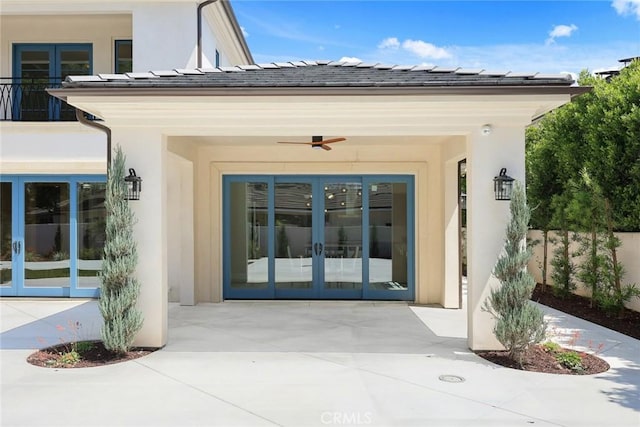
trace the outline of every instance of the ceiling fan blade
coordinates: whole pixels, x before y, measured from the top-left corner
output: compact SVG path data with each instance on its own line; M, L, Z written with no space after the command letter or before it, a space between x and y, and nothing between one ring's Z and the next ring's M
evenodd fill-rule
M323 144L319 146L321 147L321 148L327 151L330 151L332 148L329 146Z
M347 140L345 139L347 138L340 137L339 138L335 138L324 140L322 142L323 144L339 142Z
M286 141L277 141L277 143L286 144L295 144L312 145L315 143L309 142L304 142Z

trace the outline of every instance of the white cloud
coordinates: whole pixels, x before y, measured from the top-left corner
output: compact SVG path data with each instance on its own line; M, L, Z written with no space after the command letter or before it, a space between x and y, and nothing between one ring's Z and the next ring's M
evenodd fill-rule
M397 37L389 37L384 39L377 45L378 51L378 56L382 56L389 60L393 60L393 58L405 56L407 53L414 57L416 56L422 59L438 59L451 58L451 54L446 49L439 47L421 40L406 39L401 42Z
M570 37L574 32L578 30L578 27L574 24L569 25L556 25L549 33L549 37L546 41L547 45L554 43L556 38L561 37Z
M241 31L243 35L245 38L249 37L249 34L243 26L240 26Z
M355 63L359 63L363 62L362 60L356 57L343 57L339 59L340 62Z
M618 14L623 15L635 15L638 20L640 20L640 0L613 0L612 5L615 9Z
M445 49L423 41L419 40L415 40L407 39L402 44L402 48L422 58L442 59L451 57L451 54Z
M400 47L400 43L398 39L395 37L390 37L383 40L378 44L378 48L381 49L397 49Z

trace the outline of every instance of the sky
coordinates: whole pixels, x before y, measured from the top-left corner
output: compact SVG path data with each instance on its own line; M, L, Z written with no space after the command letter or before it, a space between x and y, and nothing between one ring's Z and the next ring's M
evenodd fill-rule
M432 65L448 67L481 68L485 70L576 74L585 69L592 72L620 68L619 59L640 56L640 0L506 1L355 0L232 0L231 4L256 63L282 62L304 60L347 60L400 65Z

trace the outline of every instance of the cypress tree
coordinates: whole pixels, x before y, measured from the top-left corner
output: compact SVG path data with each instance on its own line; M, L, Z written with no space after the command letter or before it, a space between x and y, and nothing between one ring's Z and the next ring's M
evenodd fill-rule
M531 255L531 251L526 242L526 238L530 216L530 210L526 202L526 198L523 186L519 182L515 182L510 205L511 218L506 230L506 240L503 254L499 257L493 272L502 284L497 288L493 289L484 304L483 309L491 313L496 320L494 331L496 337L509 353L509 357L521 365L523 354L531 344L539 343L544 339L546 330L543 313L529 301L535 286L535 281L526 268Z
M106 221L106 235L104 249L102 270L100 274L101 286L101 293L99 303L99 308L104 320L101 336L105 347L112 352L121 354L126 352L130 349L136 334L142 326L143 321L142 314L136 307L140 286L134 275L137 262L137 254L136 243L133 236L134 215L125 199L126 185L124 181L125 173L125 157L120 147L116 146L115 159L109 167L105 205L107 214Z

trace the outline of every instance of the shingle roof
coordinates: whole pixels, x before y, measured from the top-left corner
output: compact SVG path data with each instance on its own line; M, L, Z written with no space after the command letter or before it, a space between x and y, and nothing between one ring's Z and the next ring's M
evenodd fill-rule
M574 82L569 75L555 75L535 73L518 73L484 70L426 66L398 66L381 64L321 61L300 61L296 62L263 64L205 69L180 69L160 71L151 71L147 73L129 73L124 75L102 74L95 76L69 76L63 84L63 88L249 88L359 88L394 87L399 88L422 87L472 87L503 86L508 87L519 86L571 86Z

